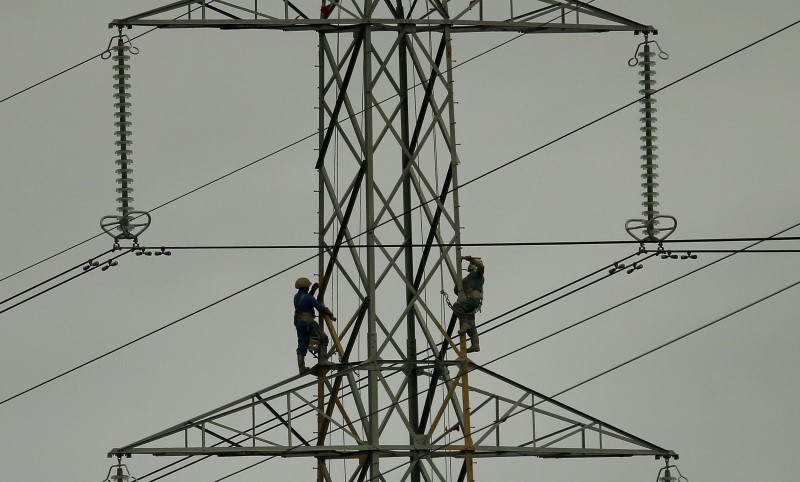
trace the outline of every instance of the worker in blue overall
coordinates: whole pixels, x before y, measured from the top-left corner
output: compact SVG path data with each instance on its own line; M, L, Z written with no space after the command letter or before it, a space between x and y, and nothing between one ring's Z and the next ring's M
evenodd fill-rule
M480 351L479 337L475 323L475 313L481 309L483 298L484 276L484 264L481 258L469 256L463 256L462 259L470 262L467 269L468 275L462 279L462 289L460 293L456 286L456 292L458 295L458 301L452 305L453 310L458 318L460 323L459 335L466 334L470 337L470 346L466 351L471 353Z
M327 354L327 347L329 340L322 330L320 324L315 321L315 308L322 315L327 314L335 321L334 313L323 304L317 301L310 289L316 291L317 283L312 289L312 283L308 278L303 277L296 279L295 286L298 290L294 297L294 324L296 329L298 345L296 350L299 373L304 374L312 371L305 366L305 356L308 350L310 337L316 334L319 338L319 366L328 365Z

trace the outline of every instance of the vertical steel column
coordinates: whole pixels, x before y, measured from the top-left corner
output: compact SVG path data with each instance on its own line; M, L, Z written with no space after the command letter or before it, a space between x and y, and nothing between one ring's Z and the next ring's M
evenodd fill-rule
M451 155L450 164L452 175L452 183L453 221L455 225L455 230L454 237L456 245L456 268L460 270L462 253L461 242L461 225L459 211L460 204L459 199L459 190L460 186L458 176L458 166L460 163L457 153L457 147L455 113L455 107L452 68L453 70L452 55L452 46L450 32L450 28L446 27L444 31L446 48L446 66L447 84L449 100L449 116L450 128L449 133L450 151ZM456 271L456 280L459 292L462 290L460 272Z
M318 115L319 119L318 150L322 152L325 135L325 100L324 96L325 74L324 44L328 41L323 33L319 33L318 58ZM316 167L318 172L318 269L319 278L318 281L322 281L322 277L325 271L324 250L324 238L325 228L324 224L325 214L325 190L323 166L319 162ZM324 299L318 300L324 303Z
M370 480L380 480L380 461L375 451L379 444L379 425L378 415L380 410L378 393L380 368L375 362L378 356L377 326L376 265L375 253L376 249L375 189L374 162L373 109L374 105L372 59L373 54L372 35L372 26L362 26L363 44L364 140L366 169L365 213L367 228L367 266L368 326L367 342L368 362L368 428L367 439L370 446L369 467ZM371 16L370 11L365 11L365 17Z
M411 171L412 155L410 141L410 121L408 97L408 78L409 74L408 63L408 29L401 29L400 33L398 59L399 71L398 75L400 95L401 123L401 157L402 163L403 223L404 267L406 280L414 280L413 239L413 227L411 189ZM416 367L417 353L415 311L409 307L414 303L415 289L406 283L406 297L407 313L406 318L407 330L406 355L408 362L406 373L408 381L408 416L412 434L409 432L409 444L414 445L420 442L418 386L418 376ZM417 452L412 452L410 457L411 469L411 482L421 482L421 465L415 462ZM397 16L401 19L404 15L402 1L397 0Z
M453 188L452 198L453 202L453 217L456 228L454 235L456 243L456 260L459 268L462 254L460 233L461 227L459 213L459 197L458 166L460 162L457 155L457 150L454 91L452 69L453 71L451 32L449 27L445 26L443 33L446 47L446 73L447 79L446 83L448 91L449 138L451 155L450 164L452 174ZM474 482L472 450L474 446L471 432L470 419L471 409L469 399L469 368L463 371L462 384L462 401L464 425L463 429L466 452L464 460L467 482ZM461 350L465 356L465 334L460 337L462 341ZM461 278L457 273L456 279L459 292L463 289L461 285Z

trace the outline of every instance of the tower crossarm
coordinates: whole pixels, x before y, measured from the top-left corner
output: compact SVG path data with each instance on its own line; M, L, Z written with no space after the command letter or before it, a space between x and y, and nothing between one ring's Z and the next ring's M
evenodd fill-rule
M138 454L165 456L246 456L315 457L327 459L355 459L370 454L382 458L506 457L575 458L651 456L677 458L676 453L645 440L466 360L439 362L432 360L416 362L416 370L424 376L432 376L435 367L447 373L434 387L438 394L434 411L438 414L425 425L423 434L413 437L403 436L402 425L384 423L393 412L405 415L406 410L394 390L407 383L408 372L402 369L408 362L404 360L384 360L378 364L384 384L393 386L393 403L373 414L381 419L380 444L373 444L360 435L355 425L367 418L363 403L356 403L367 396L365 388L352 383L338 395L332 411L319 409L314 398L315 382L297 376L198 416L136 442L112 450L108 456L127 456ZM362 379L368 365L351 364L325 378L331 383L351 377ZM318 416L329 421L333 438L314 441ZM467 372L471 377L469 402L461 396Z
M513 0L502 2L491 2L484 0L456 0L445 2L434 0L410 2L407 12L401 4L406 2L384 1L367 2L352 0L329 1L321 10L319 0L238 0L234 1L212 0L184 0L124 18L112 20L109 25L113 27L147 26L165 28L271 29L289 31L314 31L331 33L356 30L367 26L376 31L400 31L412 28L418 31L442 31L447 27L452 33L467 32L578 33L620 31L655 32L654 27L636 22L580 1L568 0Z

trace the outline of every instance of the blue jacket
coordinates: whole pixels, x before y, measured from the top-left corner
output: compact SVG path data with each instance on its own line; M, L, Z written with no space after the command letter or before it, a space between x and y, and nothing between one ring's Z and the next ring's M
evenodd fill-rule
M307 292L299 291L294 295L295 321L301 320L302 321L313 321L315 307L320 313L330 313L330 310L323 304L317 301L315 297Z

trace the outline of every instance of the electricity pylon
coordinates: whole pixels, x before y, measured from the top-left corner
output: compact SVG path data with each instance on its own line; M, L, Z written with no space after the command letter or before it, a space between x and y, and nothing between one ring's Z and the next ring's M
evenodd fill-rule
M296 376L136 442L111 450L110 457L133 454L316 457L318 480L445 480L447 457L463 458L458 479L472 481L474 457L597 457L647 455L669 458L676 454L547 397L470 361L464 348L465 336L453 336L457 318L450 312L444 289L461 291L458 163L451 40L453 34L484 32L561 33L628 31L651 33L655 29L578 1L544 0L483 1L403 0L323 0L180 1L111 23L112 27L255 29L317 32L319 41L319 124L317 168L319 183L319 300L335 290L340 324L325 319L335 366L318 372L316 378ZM334 458L354 461L349 467L329 464Z

